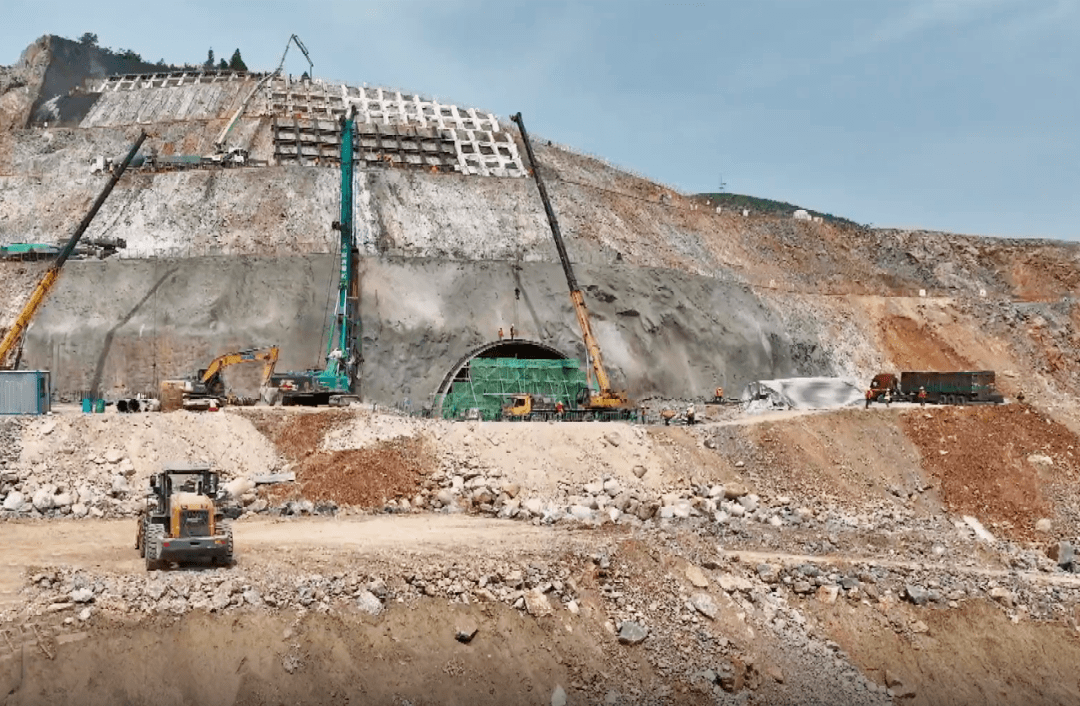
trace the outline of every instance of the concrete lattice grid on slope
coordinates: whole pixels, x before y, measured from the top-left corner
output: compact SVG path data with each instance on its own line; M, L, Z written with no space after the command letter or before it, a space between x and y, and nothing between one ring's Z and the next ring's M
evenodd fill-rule
M525 169L512 136L502 129L495 115L426 99L421 96L378 87L359 87L314 80L295 81L286 76L272 78L254 95L243 113L243 119L271 118L295 129L298 151L286 156L304 161L303 145L316 146L316 156L335 158L332 148L327 156L319 146L325 142L336 146L338 138L336 124L350 104L355 106L358 125L437 130L437 136L453 144L456 158L454 170L466 175L524 177ZM79 124L83 128L116 127L140 123L230 119L262 78L253 74L186 72L140 76L117 76L91 83L89 91L101 94ZM393 152L409 150L406 144ZM404 158L397 163L411 165Z

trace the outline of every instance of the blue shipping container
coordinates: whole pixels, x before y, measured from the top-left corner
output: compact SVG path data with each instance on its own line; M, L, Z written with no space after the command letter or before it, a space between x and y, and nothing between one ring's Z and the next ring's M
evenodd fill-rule
M21 371L0 371L0 415L38 415L47 413L51 411L50 376L48 371Z

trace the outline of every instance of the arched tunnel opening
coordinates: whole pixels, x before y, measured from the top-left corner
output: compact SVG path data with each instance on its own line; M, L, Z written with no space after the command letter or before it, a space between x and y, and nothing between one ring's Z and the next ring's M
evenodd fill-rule
M579 361L551 346L535 341L517 339L492 342L474 349L456 363L444 378L437 392L434 415L449 419L476 417L489 421L499 419L504 405L515 395L526 393L570 406L588 384L586 374Z

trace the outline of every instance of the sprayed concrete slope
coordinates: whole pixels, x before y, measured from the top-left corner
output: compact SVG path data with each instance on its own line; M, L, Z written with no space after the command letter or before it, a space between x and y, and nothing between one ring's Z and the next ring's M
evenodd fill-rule
M115 394L152 389L154 380L184 373L194 361L208 360L224 349L277 343L283 350L278 369L300 369L319 364L327 291L337 273L335 256L198 258L73 263L29 332L25 358L55 370L57 389L73 391L95 387ZM544 341L583 360L584 356L560 267L549 263L475 262L371 257L361 262L361 308L364 325L364 393L379 401L426 403L454 362L482 343L497 339L497 329L514 324L522 337ZM742 287L707 278L647 268L579 267L583 280L592 283L594 326L618 381L639 395L674 394L691 397L723 377L774 377L794 371L798 352L817 341L795 346L776 317L760 299ZM815 361L816 373L830 373L827 360Z

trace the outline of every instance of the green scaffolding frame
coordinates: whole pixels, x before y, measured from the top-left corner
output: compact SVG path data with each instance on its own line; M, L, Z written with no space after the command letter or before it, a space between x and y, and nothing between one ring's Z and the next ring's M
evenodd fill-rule
M586 374L577 359L554 359L474 358L463 371L467 378L455 380L442 402L440 416L447 419L462 418L468 409L477 408L483 420L496 420L500 418L502 406L507 403L512 395L524 393L539 395L564 404L568 409L575 406L579 391L588 385Z

